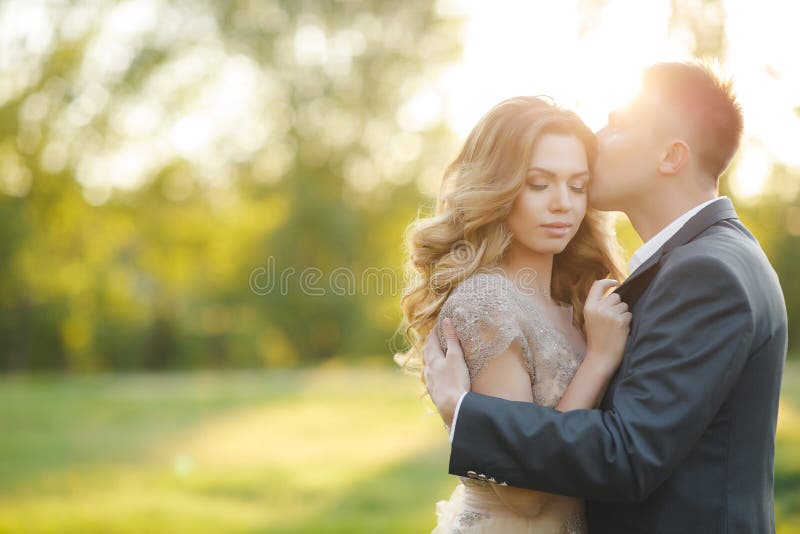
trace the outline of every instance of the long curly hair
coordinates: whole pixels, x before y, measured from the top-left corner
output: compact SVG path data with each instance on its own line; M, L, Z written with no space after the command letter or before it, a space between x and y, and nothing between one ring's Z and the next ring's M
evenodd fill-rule
M435 323L440 309L452 290L462 281L477 271L498 268L512 240L512 234L505 221L525 182L528 165L537 139L545 133L570 134L581 140L586 150L590 169L596 156L596 141L593 133L574 112L563 109L545 98L524 96L508 99L498 104L483 116L468 136L456 159L446 167L433 217L418 218L410 224L405 233L407 252L406 283L401 300L405 324L400 326L411 349L394 355L395 361L410 373L421 375L421 353L426 337ZM609 220L605 214L589 207L577 233L561 253L555 255L551 283L551 294L554 299L573 305L573 322L583 329L583 306L593 281L608 277L622 280L620 248Z

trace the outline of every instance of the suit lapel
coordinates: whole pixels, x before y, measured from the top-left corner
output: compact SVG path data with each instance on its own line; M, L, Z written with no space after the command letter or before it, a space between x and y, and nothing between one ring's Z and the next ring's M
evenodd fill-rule
M706 229L722 220L729 219L738 219L732 204L728 198L715 201L704 208L687 221L685 225L669 239L644 263L615 290L626 303L632 308L658 272L663 258L671 250L689 242ZM619 381L624 375L630 359L626 357L608 387L601 404L601 409L608 409ZM636 313L647 313L646 309Z
M658 271L662 257L672 249L683 245L689 242L709 227L724 219L738 219L732 202L727 198L722 198L710 204L701 210L690 219L646 261L635 270L615 291L627 303L632 307Z

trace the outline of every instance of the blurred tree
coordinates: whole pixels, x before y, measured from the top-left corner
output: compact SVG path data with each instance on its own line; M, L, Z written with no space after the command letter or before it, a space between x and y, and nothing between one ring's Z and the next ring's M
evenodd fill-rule
M460 21L438 12L429 1L300 2L243 0L234 2L7 3L0 8L0 96L0 254L0 366L5 369L54 367L76 369L292 364L319 360L336 353L387 352L387 342L399 318L400 237L421 199L433 169L440 169L453 140L439 120L424 122L408 106L429 78L458 54ZM265 293L250 285L254 274L273 258L277 276L295 271L286 285ZM381 289L362 286L363 273L390 266L395 286ZM332 293L329 276L344 268L355 285L343 295Z
M362 0L358 2L259 0L173 2L149 0L110 2L36 2L9 0L0 4L0 363L0 369L120 369L304 364L335 355L386 354L401 313L398 304L402 281L402 232L422 204L431 202L447 159L453 155L456 139L441 121L441 99L428 82L459 54L461 21L447 12L446 2ZM758 235L782 279L792 324L800 318L800 288L793 280L800 229L796 170L776 166L764 194L751 199L736 199L743 219ZM726 37L720 1L672 0L671 28L676 38L690 40L697 57L724 57ZM584 31L605 7L605 0L581 0ZM622 224L619 234L628 247L637 241L630 228Z

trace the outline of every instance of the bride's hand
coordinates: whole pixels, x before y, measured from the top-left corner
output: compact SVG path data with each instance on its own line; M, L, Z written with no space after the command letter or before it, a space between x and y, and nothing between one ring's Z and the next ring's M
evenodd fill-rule
M612 287L618 285L619 281L608 279L602 279L595 282L590 289L584 307L585 330L587 339L587 359L591 359L609 373L613 374L619 366L621 362L632 316L626 303L622 302L618 294L613 292L604 297L605 292Z

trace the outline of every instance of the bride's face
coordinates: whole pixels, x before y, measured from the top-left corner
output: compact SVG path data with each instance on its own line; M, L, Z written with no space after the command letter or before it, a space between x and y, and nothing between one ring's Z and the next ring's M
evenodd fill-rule
M583 144L577 137L567 134L544 134L537 140L529 165L526 180L512 207L507 223L516 241L535 252L546 254L561 253L577 231L587 209L587 187L590 176L586 152Z

